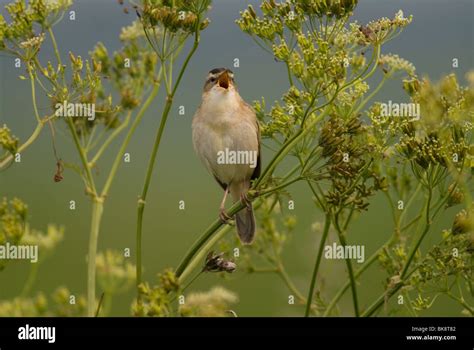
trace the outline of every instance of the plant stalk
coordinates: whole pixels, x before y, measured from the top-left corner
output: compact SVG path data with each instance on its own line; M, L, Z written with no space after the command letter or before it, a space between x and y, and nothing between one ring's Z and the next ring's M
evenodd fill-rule
M345 261L348 272L352 294L354 309L355 316L358 317L360 316L356 284L356 280L350 259L346 256ZM340 225L339 227L337 213L334 222L335 226L338 236L340 243L345 249L347 242L345 236L345 231L341 230Z
M308 317L310 313L312 300L314 293L314 289L323 253L324 249L324 245L328 236L331 221L329 213L327 214L325 219L325 223L319 246L319 248L313 272L307 299L305 313L305 317Z
M430 186L428 189L428 196L425 215L426 219L424 228L420 236L416 242L404 266L400 275L401 282L397 284L394 288L390 290L385 292L371 305L368 308L361 316L364 317L368 317L372 315L384 304L385 300L387 300L392 296L404 285L403 281L405 281L409 274L408 270L420 245L431 227L432 219L430 216L430 207L432 196L432 189Z
M92 205L92 217L90 235L89 240L88 263L88 273L87 296L87 317L94 317L96 312L96 300L95 296L96 288L96 261L97 249L100 225L103 211L103 202L102 198L94 197Z
M223 225L222 220L218 219L211 224L208 228L198 239L191 247L176 269L175 273L177 277L181 277L184 271L188 269L188 266L193 267L198 263L196 259L197 254L211 237L213 237L222 225ZM232 216L239 211L245 206L239 201L232 206L228 212L229 215ZM256 194L259 198L263 198L268 195L272 194L275 190L280 189L280 186L276 186L275 188L265 191L265 194ZM288 172L283 178L282 181L286 180L289 177L300 167L296 166ZM254 200L258 197L255 197L250 200Z
M184 73L191 59L199 46L200 34L198 26L196 29L193 45L184 62L181 68L174 86L170 94L167 95L166 102L162 115L160 125L157 132L149 160L142 192L137 204L137 216L136 239L137 261L136 270L137 299L139 304L141 301L140 293L138 288L142 280L142 241L143 217L146 201L146 199L154 168L157 154L161 143L162 137L166 124L168 116L172 106L174 97L177 90L184 75ZM162 67L164 71L166 75L166 67Z

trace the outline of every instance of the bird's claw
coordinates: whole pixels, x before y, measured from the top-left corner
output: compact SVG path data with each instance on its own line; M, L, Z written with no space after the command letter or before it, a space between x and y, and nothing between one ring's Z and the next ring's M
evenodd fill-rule
M226 212L224 208L221 208L219 212L219 217L223 224L230 224L230 222L233 218Z
M244 193L240 195L240 199L242 204L248 209L251 208L251 202L247 194L248 193Z

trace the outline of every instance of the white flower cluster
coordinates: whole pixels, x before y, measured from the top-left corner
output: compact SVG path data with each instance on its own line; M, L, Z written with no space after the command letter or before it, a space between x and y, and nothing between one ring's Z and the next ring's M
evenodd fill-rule
M45 38L45 34L43 33L39 34L41 35L35 36L27 40L20 43L20 47L24 49L31 48L39 47L41 45Z

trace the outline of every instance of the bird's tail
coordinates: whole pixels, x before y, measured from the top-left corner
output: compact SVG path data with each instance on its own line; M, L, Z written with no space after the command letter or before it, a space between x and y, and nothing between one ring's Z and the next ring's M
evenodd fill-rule
M247 244L251 244L254 238L255 234L255 219L252 206L250 205L249 207L245 207L240 211L236 215L236 224L237 232L242 243Z
M254 238L256 226L255 219L252 206L249 201L248 205L238 212L236 213L235 218L236 226L238 235L240 239L243 244L251 244ZM247 181L236 183L231 185L230 190L234 202L241 201L248 190L251 184Z

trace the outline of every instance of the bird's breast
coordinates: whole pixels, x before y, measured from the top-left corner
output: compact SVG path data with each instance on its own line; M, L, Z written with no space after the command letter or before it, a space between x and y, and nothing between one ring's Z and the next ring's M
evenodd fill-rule
M227 108L223 108L222 104L209 104L203 103L193 122L193 141L196 151L201 159L208 169L224 183L228 184L232 182L248 179L252 174L256 164L258 152L258 132L256 128L256 124L252 123L251 119L242 114L246 111L231 104L227 104Z

